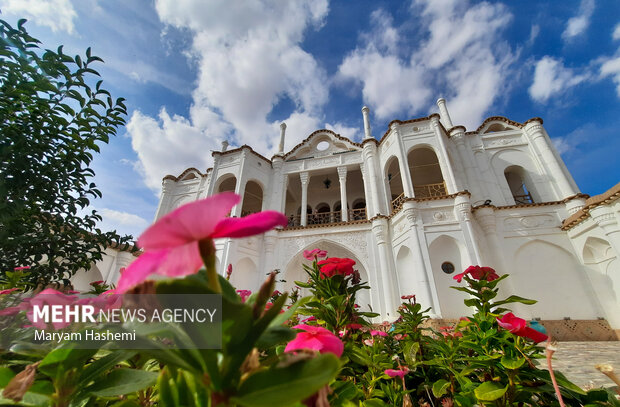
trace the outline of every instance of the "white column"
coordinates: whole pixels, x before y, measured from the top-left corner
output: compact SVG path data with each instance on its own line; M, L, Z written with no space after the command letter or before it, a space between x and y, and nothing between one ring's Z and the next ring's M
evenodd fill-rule
M473 229L471 222L471 206L469 197L464 195L460 195L455 198L455 214L461 225L464 234L466 246L468 250L470 259L473 265L483 265L481 260L479 247Z
M395 316L399 301L399 294L396 286L392 264L391 247L388 243L388 220L384 217L374 218L372 225L373 230L378 250L380 267L381 272L378 277L383 280L383 294L382 301L383 309L382 316L385 318L391 318Z
M532 141L542 160L542 164L547 169L548 177L556 184L560 194L559 198L563 199L578 193L579 191L574 189L562 168L551 148L550 141L543 128L542 123L538 120L532 120L525 125L525 130Z
M447 184L448 194L452 194L458 192L458 188L456 182L453 170L448 156L448 152L439 125L439 119L437 114L431 114L431 127L434 131L439 145L439 151L437 151L437 156L441 166L442 168L442 173ZM442 167L441 165L442 161L444 164Z
M302 189L301 217L301 226L307 226L307 197L309 178L309 172L300 172L300 178Z
M487 199L490 197L486 187L486 183L480 181L481 177L476 175L476 167L473 155L471 151L467 146L465 140L465 128L461 126L457 126L450 132L450 138L455 142L460 159L464 167L467 184L466 189L471 192L478 199L482 198Z
M375 165L376 147L373 142L365 142L363 145L363 153L364 160L369 177L370 193L371 191L373 213L371 213L371 218L378 214L383 214L383 206L381 203L378 191L378 182Z
M156 213L154 221L156 221L170 211L169 206L171 202L171 194L176 182L169 178L165 178L162 182L162 189L161 196Z
M370 185L369 176L366 172L367 167L363 161L360 165L360 170L362 174L363 183L364 187L364 191L366 204L366 211L367 219L371 219L371 213L375 213L374 210L374 204L372 201L372 196L370 192Z
M445 128L448 129L452 128L453 126L452 122L447 109L446 102L444 98L441 98L437 100L437 105L439 108L440 112L441 120L443 123Z
M369 117L369 108L365 105L362 109L364 125L365 137L363 138L368 139L372 138Z
M287 127L285 123L284 122L280 124L280 140L278 150L278 154L281 155L283 154L284 150L285 136L285 132Z
M404 150L404 146L401 138L399 130L399 126L396 122L391 125L391 129L394 133L398 141L398 157L399 169L401 174L401 178L404 194L407 197L414 197L414 190L413 186L410 172L408 166L407 158ZM388 201L392 202L391 201L392 197L388 197ZM387 208L390 210L392 208Z
M348 222L348 212L347 207L348 209L347 197L346 184L347 168L343 166L337 167L339 181L341 202L341 222Z
M418 232L418 209L415 207L416 203L411 201L406 201L403 205L403 211L410 225L409 231L410 247L413 259L413 271L416 280L415 289L416 298L418 303L422 304L422 309L432 307L431 314L436 315L441 315L438 299L433 297L431 289L431 283L434 287L434 280L427 269L424 260Z
M273 263L274 255L273 257L275 245L277 240L276 236L277 232L272 230L265 233L263 237L264 253L265 253L264 260L264 265L263 270L266 272L271 272L275 268Z

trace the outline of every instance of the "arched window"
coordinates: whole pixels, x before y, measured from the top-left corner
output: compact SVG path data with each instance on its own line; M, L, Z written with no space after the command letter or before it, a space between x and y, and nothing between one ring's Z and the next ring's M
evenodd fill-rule
M263 200L263 191L261 187L257 182L253 181L249 181L246 183L245 190L243 196L242 212L240 216L245 216L253 213L257 213L262 210Z
M352 210L350 212L349 220L363 220L367 218L366 213L366 203L364 199L358 199L353 202L352 206Z
M512 195L516 204L525 204L534 203L534 200L532 196L531 190L526 184L527 175L524 169L519 166L512 166L505 169L504 174Z
M231 191L229 192L234 192L236 188L236 181L237 181L235 176L230 175L219 182L218 190L217 188L218 193Z
M443 196L447 195L447 191L444 179L437 156L433 150L427 147L413 149L408 155L408 164L414 189L414 197L421 198Z

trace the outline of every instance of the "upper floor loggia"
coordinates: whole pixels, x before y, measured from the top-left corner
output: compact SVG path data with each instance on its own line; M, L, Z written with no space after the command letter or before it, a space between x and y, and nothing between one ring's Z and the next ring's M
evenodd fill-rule
M521 124L502 117L488 117L476 131L467 132L464 126L453 126L444 99L439 99L438 104L440 113L405 121L393 120L379 140L372 136L368 108L362 108L364 132L359 143L325 129L315 131L288 152L284 151L287 124L281 123L279 150L270 160L246 145L229 150L227 141L222 143L222 150L213 152L214 165L204 173L192 168L177 177L165 176L163 183L163 191L157 218L186 202L225 191L233 191L242 196L242 202L232 210L231 216L241 216L269 209L285 213L289 220L288 227L306 227L367 221L378 215L388 216L399 210L406 200L428 200L449 199L458 192L469 191L472 204L491 203L496 206L529 205L546 202L558 202L580 193L542 126L542 119L535 118Z

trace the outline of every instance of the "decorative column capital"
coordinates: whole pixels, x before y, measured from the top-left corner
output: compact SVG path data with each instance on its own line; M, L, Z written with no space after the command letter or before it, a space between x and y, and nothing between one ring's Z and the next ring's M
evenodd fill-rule
M461 221L471 221L471 204L468 196L460 195L455 198L455 214L457 218Z
M347 167L343 166L338 166L340 167L337 167L338 176L341 181L346 181L347 171Z
M450 138L458 145L464 145L465 139L465 133L462 127L458 127L454 128L450 133Z
M308 184L310 176L309 177L309 172L305 171L307 172L303 172L299 173L302 186L306 186Z
M596 223L606 233L615 227L617 223L614 213L607 207L601 205L590 210L590 214L592 218Z
M494 209L489 207L478 208L475 214L477 220L480 225L485 233L486 234L491 234L496 232L496 220L495 216Z
M524 128L525 132L533 138L536 138L544 135L543 129L543 125L539 119L533 119L529 121L528 122Z
M419 217L419 213L418 209L412 207L408 207L404 209L404 213L407 219L412 226L416 226L417 225L417 221Z
M378 245L379 244L385 244L387 241L386 230L385 219L384 219L378 218L380 219L375 219L372 224L372 230L375 236Z

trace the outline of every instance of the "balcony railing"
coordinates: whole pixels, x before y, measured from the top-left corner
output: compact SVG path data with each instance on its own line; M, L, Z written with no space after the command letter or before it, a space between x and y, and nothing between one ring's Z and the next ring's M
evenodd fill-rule
M513 195L514 201L515 199L515 204L527 204L534 203L534 202L530 193L526 193L528 194L520 195Z
M307 214L307 225L333 224L342 222L341 215L341 211L334 211L332 212L326 212L311 214ZM366 220L366 208L349 210L349 221ZM287 227L294 227L301 226L301 215L289 215Z
M393 200L391 202L392 211L394 211L401 206L405 199L405 197L404 192L397 197Z
M358 208L360 209L355 209L349 210L349 221L363 220L367 219L366 208Z
M416 198L425 198L447 196L445 182L440 182L442 183L428 184L424 185L414 186L414 193Z

